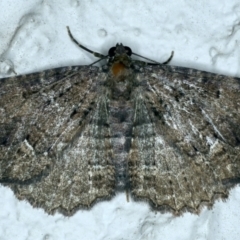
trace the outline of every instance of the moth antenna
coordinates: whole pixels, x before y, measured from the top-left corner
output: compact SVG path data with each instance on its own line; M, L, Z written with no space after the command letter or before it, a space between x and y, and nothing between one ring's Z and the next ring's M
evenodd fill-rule
M154 62L152 63L147 63L147 65L156 65L163 64L167 64L171 61L172 57L173 59L174 51L172 51L170 56L165 62L161 63L158 62L151 59L147 58L135 53L131 53L134 55L140 57L149 61Z
M105 59L107 57L109 57L107 56L109 55L105 56L99 53L93 51L85 47L78 42L73 36L71 32L69 27L67 25L66 29L67 27L68 34L72 41L79 46L79 47L92 54L96 57L103 59Z
M172 59L174 55L174 51L172 51L170 57L164 62L161 64L168 64Z

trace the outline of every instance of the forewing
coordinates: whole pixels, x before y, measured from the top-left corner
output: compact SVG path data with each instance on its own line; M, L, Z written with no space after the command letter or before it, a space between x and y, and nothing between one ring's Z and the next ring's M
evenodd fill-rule
M216 197L227 197L229 188L240 181L240 80L238 79L185 68L168 66L155 66L146 68L137 77L140 82L140 86L135 96L135 111L131 150L129 156L129 166L130 182L133 196L150 200L156 208L166 210L171 210L177 215L186 209L197 213L202 203L211 206Z
M114 172L112 164L107 107L107 101L101 81L107 76L96 67L81 66L55 69L33 74L10 78L0 79L0 181L13 189L17 197L21 199L27 199L32 205L43 207L49 214L58 209L68 215L74 212L79 206L88 207L97 199L109 197L113 193L114 183Z

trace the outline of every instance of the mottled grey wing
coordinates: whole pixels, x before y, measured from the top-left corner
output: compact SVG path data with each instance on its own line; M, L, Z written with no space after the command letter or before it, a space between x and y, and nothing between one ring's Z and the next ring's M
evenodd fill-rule
M186 68L167 66L155 66L145 68L142 73L137 76L141 83L135 95L135 111L131 150L129 156L129 167L130 183L133 196L150 200L156 208L170 210L177 214L186 210L198 213L201 205L205 204L211 207L216 197L227 197L229 188L240 182L240 79L218 75Z
M68 67L49 70L39 73L4 79L0 79L0 182L11 187L19 199L27 199L33 206L42 207L49 213L59 210L68 215L74 212L79 206L88 207L98 198L105 198L113 194L114 184L114 171L112 165L112 155L109 139L108 115L105 96L101 84L106 74L100 72L97 67L79 66L81 67Z

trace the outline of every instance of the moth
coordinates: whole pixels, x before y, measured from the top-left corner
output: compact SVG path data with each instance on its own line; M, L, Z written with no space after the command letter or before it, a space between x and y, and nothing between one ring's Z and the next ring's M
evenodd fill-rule
M34 207L42 207L49 215L57 211L70 216L80 208L89 208L98 200L109 199L118 191L128 191L134 199L148 200L154 208L164 212L169 211L177 215L187 211L199 213L203 205L212 206L217 198L227 198L231 188L240 182L240 79L192 69L167 65L174 54L163 64L152 61L148 62L133 59L131 55L137 55L128 47L118 44L110 49L106 56L92 51L77 42L68 28L69 36L78 46L99 58L95 63L106 58L107 62L102 67L92 66L75 66L52 69L41 72L0 79L0 183L12 189L18 199L28 200Z

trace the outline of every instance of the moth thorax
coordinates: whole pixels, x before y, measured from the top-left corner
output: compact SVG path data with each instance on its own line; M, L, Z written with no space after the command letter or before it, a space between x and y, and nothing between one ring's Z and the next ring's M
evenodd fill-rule
M128 100L130 96L132 85L132 76L131 69L128 69L123 63L119 62L120 63L114 63L112 66L112 72L113 76L111 80L112 80L111 90L112 92L112 98L114 99L118 99L122 98L126 100ZM118 74L114 75L114 70L116 74L117 73Z
M126 70L126 66L121 62L117 62L113 63L113 64L111 68L112 73L114 77L118 77L122 75L124 75L124 74ZM121 79L120 77L119 79Z

